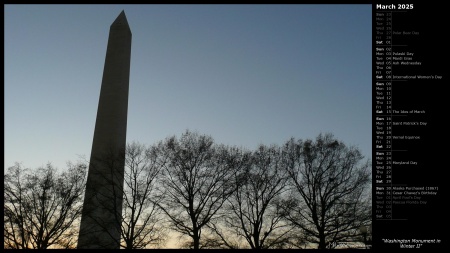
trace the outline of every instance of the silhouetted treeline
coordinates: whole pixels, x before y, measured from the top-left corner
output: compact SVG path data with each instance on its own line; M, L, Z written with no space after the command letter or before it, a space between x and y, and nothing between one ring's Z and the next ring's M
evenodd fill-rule
M304 140L292 138L281 145L260 145L254 150L214 143L213 137L186 130L180 137L172 136L150 146L135 142L127 144L123 193L122 216L117 218L121 226L121 249L164 248L170 232L177 232L183 236L179 244L180 248L215 248L234 249L241 248L264 249L302 248L332 248L345 242L351 247L352 242L361 244L363 240L360 228L371 225L371 165L355 147L349 147L329 133L317 136L315 140ZM4 248L28 249L65 248L76 248L88 163L82 162L75 165L69 164L65 172L60 173L50 164L44 168L26 169L19 164L10 167L5 174L4 231ZM105 163L114 158L105 158Z

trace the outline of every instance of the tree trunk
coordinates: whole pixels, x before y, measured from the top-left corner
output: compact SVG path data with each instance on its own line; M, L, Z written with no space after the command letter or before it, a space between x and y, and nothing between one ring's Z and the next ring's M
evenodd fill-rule
M319 244L318 249L326 249L326 244L324 231L321 229L319 232Z
M253 237L254 241L255 249L260 249L261 245L260 247L259 235L259 231L258 229L259 225L260 224L256 223L254 225Z
M194 243L193 245L194 249L199 249L199 246L200 242L199 244L200 239L198 234L198 230L196 229L192 232L194 232L193 235L193 243Z

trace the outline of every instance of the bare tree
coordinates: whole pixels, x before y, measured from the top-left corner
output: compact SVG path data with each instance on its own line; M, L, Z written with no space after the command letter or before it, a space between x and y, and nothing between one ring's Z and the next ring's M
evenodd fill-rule
M157 163L157 153L155 147L146 148L145 145L134 142L127 145L125 159L124 197L122 214L123 218L122 223L122 242L121 247L127 249L141 249L151 247L158 247L162 245L166 236L166 230L162 221L163 218L160 210L156 204L160 201L163 196L156 196L155 191L160 170L162 164Z
M229 180L233 174L233 167L228 166L227 162L227 151L224 147L215 145L213 140L210 136L202 135L188 130L178 139L174 136L168 138L158 144L160 159L167 159L167 163L162 162L162 178L160 191L164 196L158 204L173 225L175 231L188 236L192 239L191 247L195 249L201 248L200 240L202 235L203 230L211 221L222 206L224 202L232 192L231 188L227 186Z
M234 242L230 242L233 233L247 242L247 246L253 249L286 248L289 242L291 229L283 218L285 212L280 208L283 193L286 189L287 175L286 171L282 168L281 152L280 147L260 145L257 150L252 153L251 158L244 171L240 174L236 174L235 185L235 191L227 201L225 212L229 214L224 216L220 225L213 224L212 228L228 247L232 248L239 245L236 240Z
M315 141L309 140L304 141L291 139L284 145L284 161L292 186L292 198L286 202L285 210L289 211L286 217L294 226L302 230L303 240L316 245L319 249L332 248L339 242L358 241L360 237L359 226L370 223L371 217L371 208L368 194L371 175L369 161L363 162L363 157L358 149L354 147L348 147L343 143L335 139L331 133L324 135L320 134Z
M81 163L74 165L69 163L67 172L60 173L50 164L35 170L25 169L18 163L9 168L4 180L5 184L4 211L4 248L23 249L71 248L75 247L78 229L76 226L81 214L82 200L85 185L86 165Z

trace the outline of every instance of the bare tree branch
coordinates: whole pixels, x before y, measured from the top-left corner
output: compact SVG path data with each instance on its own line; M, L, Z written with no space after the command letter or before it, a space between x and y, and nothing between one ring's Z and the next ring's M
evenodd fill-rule
M335 139L332 134L320 134L315 141L309 140L304 141L291 139L285 145L283 150L285 167L290 179L292 187L292 199L285 202L286 218L295 226L301 229L306 235L305 239L312 243L318 244L318 248L322 249L336 245L337 242L357 240L359 237L358 230L361 225L370 223L371 216L370 212L371 208L370 202L366 201L370 186L370 162L361 163L363 157L358 149L349 147Z
M4 235L5 240L4 242L5 248L26 249L69 248L74 248L77 235L77 229L75 225L79 220L81 213L81 206L84 190L86 170L86 165L81 163L74 165L69 163L67 172L59 173L50 163L45 167L34 170L26 169L22 168L17 162L15 166L8 168L8 172L5 176Z

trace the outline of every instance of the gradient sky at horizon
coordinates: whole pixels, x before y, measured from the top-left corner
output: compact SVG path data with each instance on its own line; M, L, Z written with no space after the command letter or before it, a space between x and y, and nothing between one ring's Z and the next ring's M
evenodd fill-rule
M372 134L371 8L371 4L313 5L161 5L86 5L24 5L4 4L4 155L5 169L20 161L25 167L36 168L50 162L58 168L65 168L67 161L75 162L80 156L88 159L90 155L110 24L124 10L133 35L132 44L127 133L127 142L137 141L148 146L173 135L179 136L187 129L212 136L217 143L255 149L258 144L282 144L290 138L313 139L319 134L330 132L345 143L359 147L366 158L371 158Z

